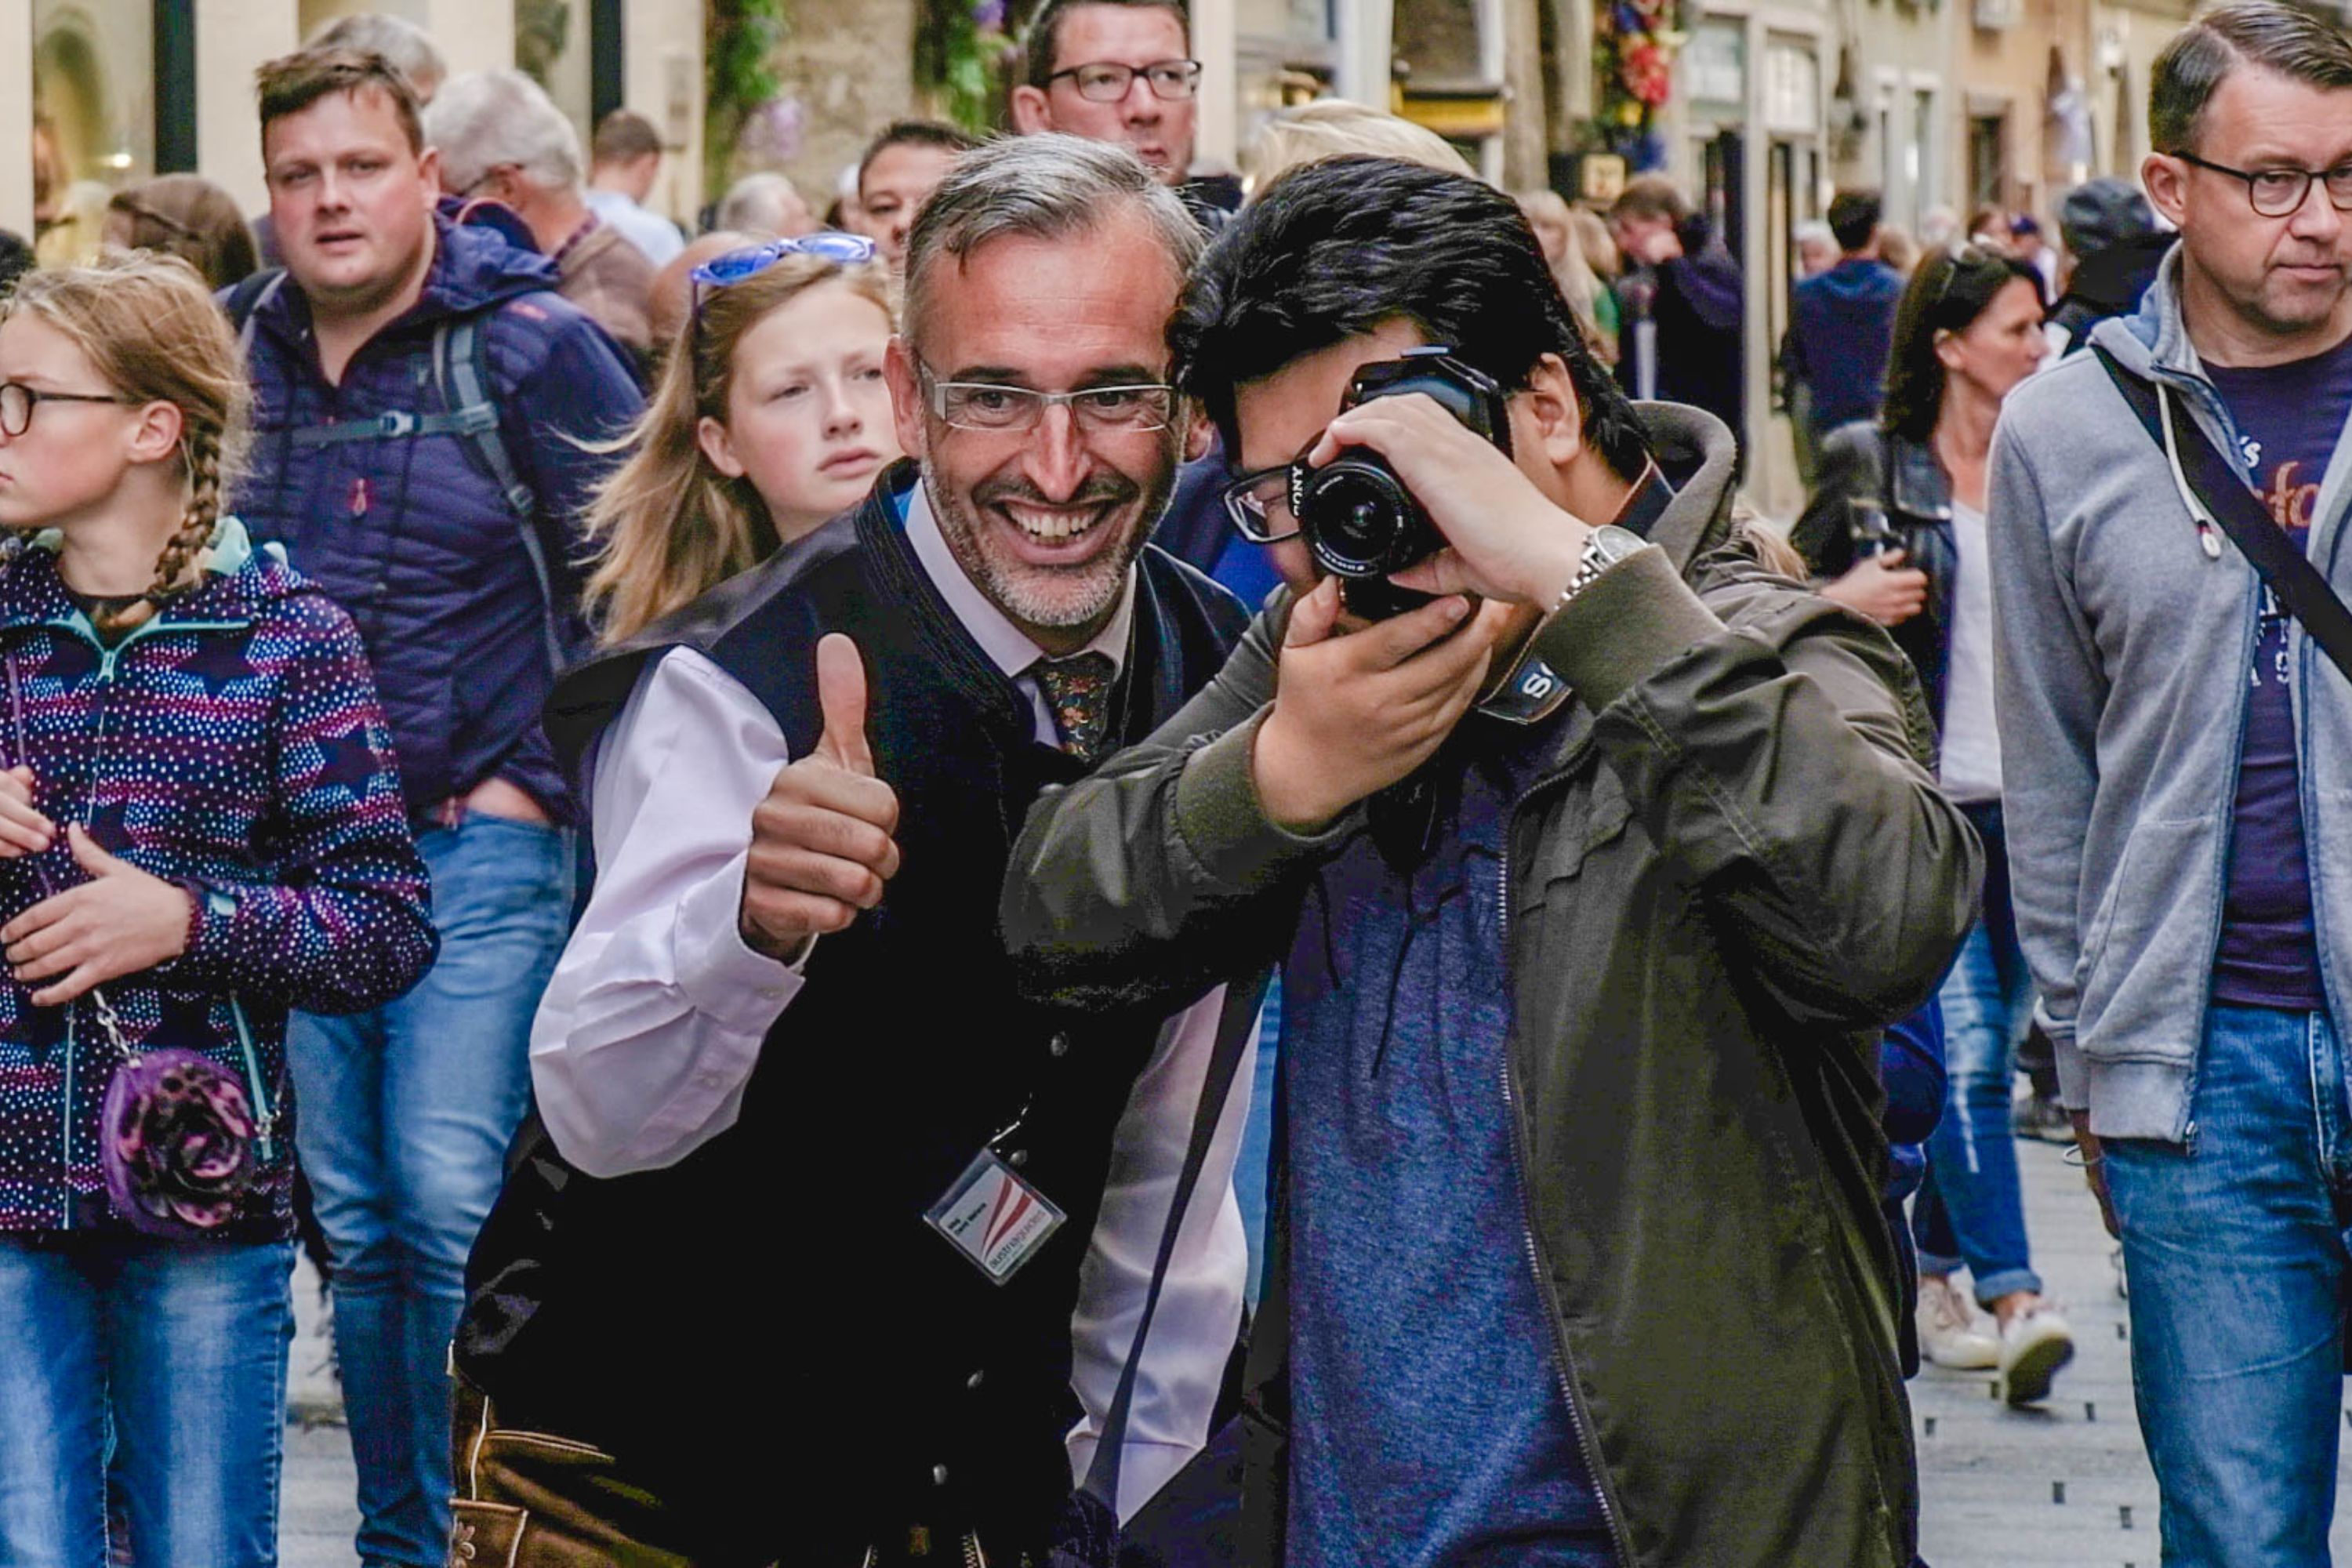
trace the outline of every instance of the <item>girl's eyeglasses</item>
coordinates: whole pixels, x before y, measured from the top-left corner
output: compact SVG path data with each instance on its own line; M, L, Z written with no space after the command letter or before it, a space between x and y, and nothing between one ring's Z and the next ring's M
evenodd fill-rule
M692 315L698 329L707 292L739 283L763 272L789 256L808 255L845 267L873 262L879 252L872 240L861 236L827 231L795 238L782 238L729 251L693 268L688 277L693 290Z

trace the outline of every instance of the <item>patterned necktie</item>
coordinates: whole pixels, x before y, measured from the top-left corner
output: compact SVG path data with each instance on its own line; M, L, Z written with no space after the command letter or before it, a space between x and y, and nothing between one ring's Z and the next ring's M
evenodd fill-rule
M1098 760L1106 742L1116 667L1110 656L1100 652L1087 652L1061 660L1039 660L1031 669L1046 696L1062 739L1062 749L1089 765Z

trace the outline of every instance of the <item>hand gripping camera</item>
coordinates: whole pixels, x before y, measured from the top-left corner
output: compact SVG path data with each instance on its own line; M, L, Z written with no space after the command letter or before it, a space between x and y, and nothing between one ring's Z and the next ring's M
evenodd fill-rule
M1349 610L1369 619L1385 618L1427 602L1430 595L1398 587L1386 579L1444 548L1446 542L1390 464L1368 447L1350 447L1320 468L1298 463L1290 473L1290 506L1318 569L1342 579L1343 600ZM1356 372L1341 406L1343 411L1371 400L1418 393L1427 395L1465 426L1507 455L1511 452L1507 395L1492 378L1454 356L1447 346L1411 349L1397 360L1367 364Z

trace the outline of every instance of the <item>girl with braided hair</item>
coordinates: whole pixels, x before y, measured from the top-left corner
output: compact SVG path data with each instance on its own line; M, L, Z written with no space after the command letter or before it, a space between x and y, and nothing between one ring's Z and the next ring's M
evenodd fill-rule
M341 611L278 558L254 551L220 499L243 442L246 395L233 337L193 269L174 258L130 255L26 278L0 305L0 523L16 550L0 580L0 1315L11 1340L0 1364L0 1562L91 1568L127 1548L143 1563L272 1563L290 1306L292 1130L282 1045L289 1007L346 1012L392 1000L425 972L436 946L388 735L356 631ZM110 1465L131 1541L109 1540Z

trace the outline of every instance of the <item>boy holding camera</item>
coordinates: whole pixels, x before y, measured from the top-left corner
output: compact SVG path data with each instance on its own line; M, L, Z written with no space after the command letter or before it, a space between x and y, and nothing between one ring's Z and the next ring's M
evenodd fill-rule
M1585 351L1517 208L1474 180L1384 161L1341 158L1291 174L1246 211L1191 280L1172 331L1181 377L1242 460L1231 509L1274 552L1294 593L1260 618L1217 681L1166 727L1032 813L1005 892L1006 931L1034 991L1153 1006L1277 960L1284 963L1286 1169L1278 1175L1275 1277L1253 1354L1246 1507L1255 1560L1574 1564L1833 1563L1908 1568L1916 1543L1915 1474L1895 1341L1894 1245L1879 1208L1878 1031L1928 996L1966 927L1980 868L1976 841L1922 763L1928 731L1914 678L1885 637L1759 566L1729 518L1730 432L1696 409L1628 404ZM1426 602L1391 604L1330 574L1355 563ZM1341 456L1379 458L1378 478L1317 481ZM1431 528L1410 566L1383 543Z

